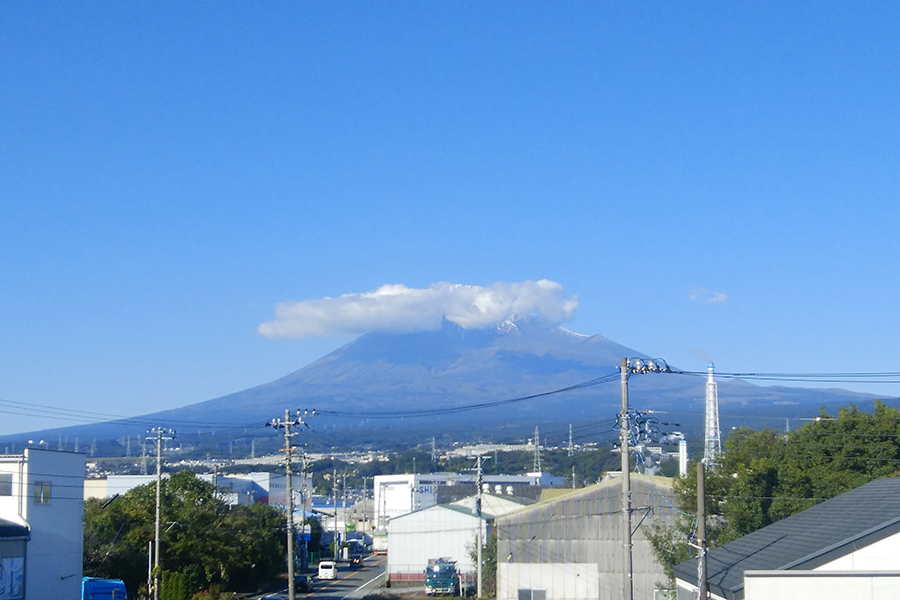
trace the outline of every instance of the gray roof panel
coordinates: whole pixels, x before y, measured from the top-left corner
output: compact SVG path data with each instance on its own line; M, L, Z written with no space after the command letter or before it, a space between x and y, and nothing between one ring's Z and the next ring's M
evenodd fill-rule
M876 480L814 506L720 547L709 550L707 563L710 575L709 580L710 590L719 595L730 599L743 597L743 573L747 570L782 570L798 568L812 569L900 531L900 477ZM675 573L677 578L693 582L697 577L697 558L676 565Z

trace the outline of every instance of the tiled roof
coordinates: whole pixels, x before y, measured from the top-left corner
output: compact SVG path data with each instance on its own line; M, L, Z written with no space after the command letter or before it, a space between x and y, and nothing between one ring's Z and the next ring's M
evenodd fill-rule
M743 573L748 570L785 570L797 568L812 569L900 531L900 477L876 480L798 513L720 547L709 550L707 562L710 591L729 600L743 597ZM697 559L680 563L675 569L676 578L694 583L697 576Z

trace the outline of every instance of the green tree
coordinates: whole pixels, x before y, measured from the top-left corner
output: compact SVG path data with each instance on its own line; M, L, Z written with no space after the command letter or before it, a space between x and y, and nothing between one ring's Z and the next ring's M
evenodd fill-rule
M854 404L842 409L834 417L823 410L817 419L788 434L767 429L758 431L743 427L730 433L716 465L706 472L707 539L710 547L726 543L877 478L897 475L900 462L900 412L877 401L872 414L860 412ZM657 557L671 576L672 567L688 557L688 541L694 535L695 521L692 516L682 516L674 528L657 527L651 530L650 539ZM685 513L695 514L697 509L696 484L692 469L689 476L675 481L676 494Z
M482 552L482 593L484 598L490 598L495 597L496 593L497 561L497 533L496 528L491 528L488 533ZM470 558L477 568L478 561L477 548L477 535L471 546L468 546L469 554Z
M162 542L160 546L161 565L172 583L172 593L178 595L183 587L188 595L213 585L251 589L276 576L283 568L285 552L285 518L277 509L263 505L227 507L216 495L212 485L198 479L188 470L164 478L161 491ZM154 537L155 483L133 489L123 496L104 504L92 499L85 503L84 544L84 575L123 578L131 594L145 586L148 544Z

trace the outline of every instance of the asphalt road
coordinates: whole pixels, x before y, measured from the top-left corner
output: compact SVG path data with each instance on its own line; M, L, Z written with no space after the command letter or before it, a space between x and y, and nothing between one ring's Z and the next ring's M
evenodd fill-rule
M315 577L315 586L312 593L308 594L296 593L297 600L345 600L358 599L370 594L378 593L379 590L384 588L384 569L386 560L385 556L372 555L368 557L361 566L351 567L346 563L340 563L336 580L320 580ZM287 591L285 590L277 593L287 598Z

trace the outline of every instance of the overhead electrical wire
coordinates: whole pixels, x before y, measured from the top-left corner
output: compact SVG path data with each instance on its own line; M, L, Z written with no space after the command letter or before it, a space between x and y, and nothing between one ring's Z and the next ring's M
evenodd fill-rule
M28 403L4 399L0 398L0 413L45 418L49 416L89 424L99 424L114 421L124 425L165 425L174 424L180 427L229 430L257 426L256 422L243 424L173 419L156 419L145 416L129 416L112 413L108 413L62 408L44 404Z
M900 371L878 372L853 372L813 373L791 372L785 373L763 372L725 372L715 371L715 379L740 379L758 381L774 381L824 383L871 383L894 384L900 383ZM708 377L708 371L694 371L672 370L670 374Z
M162 424L168 426L194 429L232 431L257 426L261 423L233 423L171 419L156 419L143 416L132 416L64 408L48 405L13 401L0 398L0 413L36 417L50 416L81 423L104 423L110 421L117 421L124 425L136 425L149 426ZM319 414L342 418L390 419L437 416L500 407L620 380L620 374L616 372L570 386L544 392L500 400L463 405L417 410L371 411L344 411L323 409L317 410ZM900 371L868 372L805 373L799 372L778 373L770 372L718 372L714 376L723 379L739 379L757 381L819 383L871 383L900 384ZM687 371L673 369L662 373L701 377L708 377L708 371ZM669 414L692 414L688 413L676 413L669 410Z
M611 374L570 386L550 391L495 401L430 409L369 412L357 411L336 411L324 409L316 409L317 414L328 415L339 417L351 417L377 419L394 419L400 417L422 417L457 413L483 409L519 403L529 400L581 389L619 379L619 373Z

